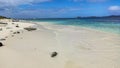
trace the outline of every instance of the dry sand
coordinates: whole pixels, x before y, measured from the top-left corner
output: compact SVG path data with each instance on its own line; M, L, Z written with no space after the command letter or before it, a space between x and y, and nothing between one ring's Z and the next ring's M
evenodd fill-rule
M120 68L120 36L108 33L98 31L90 29L83 28L70 26L66 26L49 24L45 24L41 23L40 24L36 23L37 30L33 31L26 31L22 29L22 33L14 35L14 37L10 36L8 37L6 41L3 42L5 46L1 47L0 48L0 68ZM55 50L58 54L57 56L53 58L51 57L51 53L54 52ZM28 27L29 23L26 23L26 25L24 25L24 27ZM20 30L16 28L11 28L13 29L14 32L16 30L14 29ZM23 28L23 25L21 23L21 28ZM33 24L31 25L30 23L30 26L33 26ZM7 32L3 32L1 33L5 33Z

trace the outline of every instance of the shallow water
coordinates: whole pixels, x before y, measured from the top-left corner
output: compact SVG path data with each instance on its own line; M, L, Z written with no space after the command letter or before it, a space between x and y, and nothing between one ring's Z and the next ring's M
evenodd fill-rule
M90 28L99 30L112 33L117 34L119 34L120 36L120 19L101 19L103 18L99 19L101 18L97 19L98 18L94 19L39 19L29 20L27 21L38 22L46 22L54 24L64 25L68 25L77 26Z

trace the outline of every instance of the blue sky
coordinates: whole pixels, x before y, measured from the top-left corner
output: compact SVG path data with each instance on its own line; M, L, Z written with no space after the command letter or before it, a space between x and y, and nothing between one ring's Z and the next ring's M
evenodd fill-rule
M0 0L0 15L16 18L64 18L68 17L85 16L99 16L116 15L120 15L120 0Z

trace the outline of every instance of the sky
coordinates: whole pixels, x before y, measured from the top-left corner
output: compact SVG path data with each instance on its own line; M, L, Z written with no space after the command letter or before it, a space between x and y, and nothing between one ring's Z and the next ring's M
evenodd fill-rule
M14 18L71 18L79 16L85 17L88 16L101 16L116 15L120 15L120 0L0 0L0 15L9 17Z

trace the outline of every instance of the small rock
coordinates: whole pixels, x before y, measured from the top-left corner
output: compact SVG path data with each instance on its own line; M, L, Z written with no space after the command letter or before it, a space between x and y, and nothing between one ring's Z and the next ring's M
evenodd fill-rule
M52 52L51 57L56 57L58 53L56 52Z
M14 35L11 35L11 37L14 37Z
M20 34L19 30L18 32L17 30L17 34Z
M37 28L29 27L23 29L26 29L24 30L30 31L37 30Z
M1 41L5 41L7 39L3 38L1 39L0 40Z
M8 36L4 37L7 38L8 38Z
M0 47L4 46L3 45L0 41Z
M19 25L17 23L16 27L19 28Z
M16 34L16 32L13 32L13 34Z

